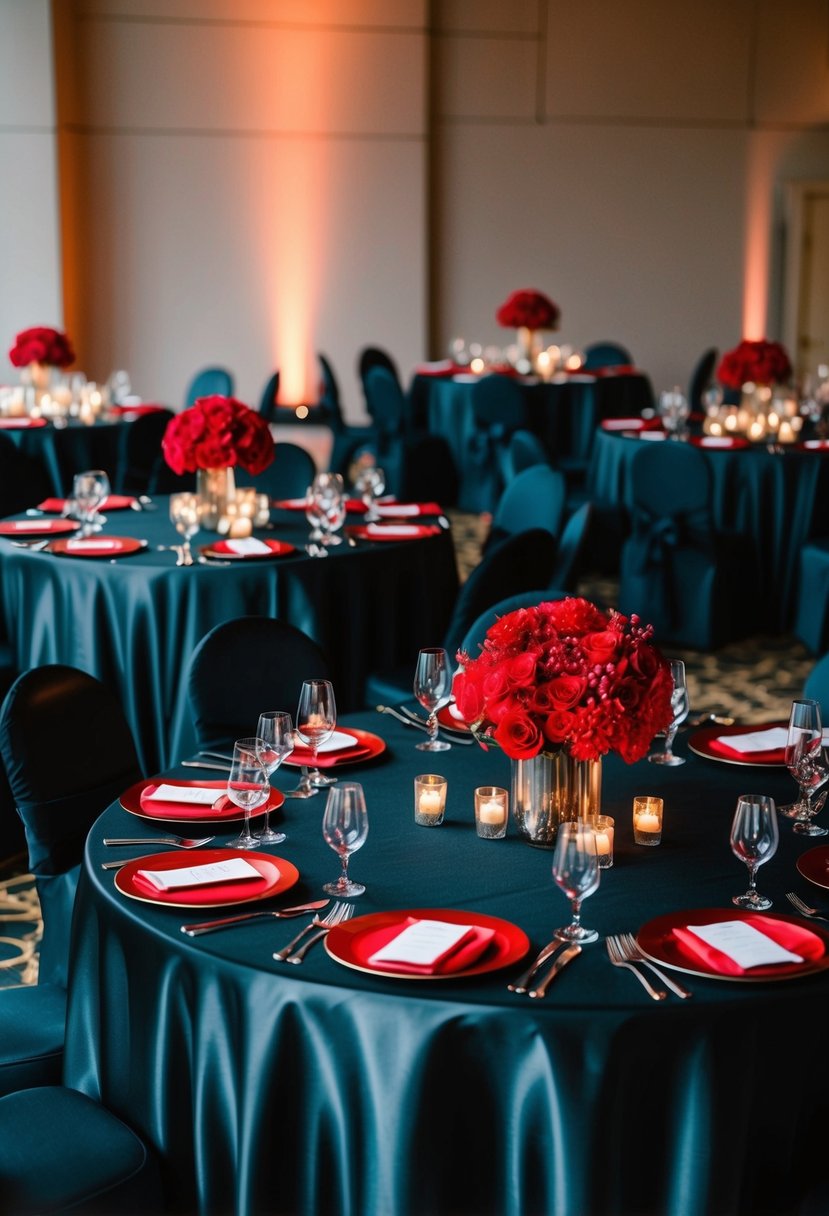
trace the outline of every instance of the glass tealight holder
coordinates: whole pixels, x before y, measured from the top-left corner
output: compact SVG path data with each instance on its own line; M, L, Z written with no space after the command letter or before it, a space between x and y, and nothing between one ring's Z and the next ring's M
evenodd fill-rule
M660 844L661 840L663 813L663 798L653 796L635 796L633 802L633 818L634 840L636 844L646 846L656 846Z
M615 823L612 817L604 815L599 815L590 820L596 839L596 850L598 857L599 869L612 868L614 859L614 839Z
M489 840L502 839L506 833L508 814L508 793L504 788L485 786L474 790L474 800L476 831L480 838Z
M447 779L437 774L423 774L414 778L414 812L415 822L421 826L432 827L441 825L444 818L447 789Z

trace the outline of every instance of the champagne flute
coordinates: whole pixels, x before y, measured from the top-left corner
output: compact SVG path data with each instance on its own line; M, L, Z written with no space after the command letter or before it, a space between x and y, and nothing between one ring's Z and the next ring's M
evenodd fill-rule
M227 782L227 797L245 813L244 826L240 836L232 841L228 847L240 849L255 849L260 841L250 831L251 811L267 802L271 791L267 772L260 759L261 741L254 736L235 741L231 766Z
M559 825L552 867L552 876L558 886L571 901L572 921L570 925L554 930L554 937L567 942L583 944L595 941L598 937L598 931L584 928L580 921L582 901L598 889L600 874L595 832L590 824L579 822L566 822Z
M825 803L825 794L818 799L817 804L813 801L815 793L829 779L829 769L826 765L823 754L821 706L817 701L804 699L792 701L785 754L785 761L790 773L799 786L799 797L796 802L783 809L783 813L794 820L794 831L800 834L815 836L827 834L827 829L819 827L811 821Z
M289 713L282 711L267 711L260 714L257 730L257 736L261 745L259 755L269 779L283 761L293 752L295 744L292 719ZM266 808L264 826L259 836L260 843L279 844L287 838L285 833L270 828L270 811Z
M428 713L428 739L415 745L418 750L424 750L432 752L450 749L451 744L438 738L437 711L449 702L451 696L452 676L446 650L442 648L426 648L419 651L413 686L414 696Z
M774 799L765 795L741 795L738 800L730 835L731 848L735 855L747 865L749 872L749 887L745 894L733 897L732 901L736 906L755 911L762 911L772 906L772 900L760 895L756 888L756 870L776 853L779 837Z
M110 493L110 484L108 474L102 470L88 470L76 474L73 480L72 496L78 517L82 525L79 535L85 537L100 529L100 522L96 522L96 516L100 507Z
M319 789L334 784L337 779L324 776L316 767L319 746L332 735L336 725L336 707L333 688L328 680L312 679L304 682L300 694L296 718L296 737L311 750L311 766L303 766L300 780L296 788L286 792L286 796L305 798L315 795Z
M672 660L670 664L673 687L671 699L672 721L665 733L665 744L663 752L654 752L648 755L648 762L669 766L678 766L685 763L685 758L675 755L671 750L679 725L687 718L689 711L689 702L684 661Z
M328 894L341 897L357 896L365 892L365 886L348 878L348 864L350 855L359 849L365 842L368 830L368 823L364 792L360 783L344 782L329 790L322 825L323 836L328 845L339 855L342 869L338 880L323 885L323 890Z
M190 541L200 527L200 515L199 498L197 494L189 492L172 493L169 504L169 516L176 529L184 537L184 543L182 547L182 564L189 566L193 564Z

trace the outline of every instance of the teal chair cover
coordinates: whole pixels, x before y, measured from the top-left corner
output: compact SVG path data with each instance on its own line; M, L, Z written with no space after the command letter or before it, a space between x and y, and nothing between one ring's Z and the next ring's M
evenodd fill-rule
M119 492L125 494L145 494L153 492L162 471L162 465L166 465L162 452L162 439L168 424L174 416L172 410L160 409L140 416L125 426L119 447L117 485Z
M804 697L820 702L824 728L829 727L829 653L822 656L811 670L805 682L803 693Z
M21 1090L0 1098L0 1212L9 1216L40 1216L44 1213L70 1212L101 1216L148 1216L165 1211L159 1165L144 1143L126 1124L86 1095L58 1085Z
M482 511L492 510L499 499L504 486L503 462L511 437L516 430L524 429L526 424L526 402L520 388L512 379L502 375L490 374L481 378L472 388L472 409L474 428L468 442L469 465L467 487L471 496L470 506Z
M211 366L203 369L194 376L187 388L184 401L185 408L191 407L198 398L213 395L232 396L234 389L234 379L231 372L220 366Z
M61 1081L65 1038L66 990L64 986L45 982L5 989L0 994L0 1095L35 1086L57 1084Z
M829 649L829 538L817 538L803 545L799 560L796 612L793 633L812 654L821 654Z
M592 504L587 502L577 509L567 521L560 533L556 560L550 584L552 590L572 593L576 591L577 586L584 562L584 555L590 533L594 513Z
M511 435L502 464L502 469L505 485L509 485L513 478L523 471L536 465L549 466L551 462L547 452L541 440L534 433L520 428Z
M320 406L333 434L333 443L329 466L330 471L347 475L351 463L355 460L361 449L366 448L376 457L377 434L374 426L357 426L348 424L343 413L339 385L332 366L326 356L320 353L318 357L322 375Z
M266 493L273 499L302 497L313 480L316 472L315 462L309 452L301 446L287 442L280 442L275 445L273 461L264 471L254 476L238 466L234 468L234 478L237 486L255 486L261 493Z
M703 353L692 371L688 389L688 401L693 412L700 412L704 409L702 397L704 392L709 388L713 380L718 356L718 348L710 348Z
M259 411L266 421L270 422L275 421L280 380L280 371L275 371L268 380L263 390L259 404Z
M545 590L532 590L507 597L484 611L473 623L462 640L459 650L474 658L478 655L488 630L500 618L514 611L524 608L534 607L539 604L566 598L566 592L547 589Z
M530 528L544 528L556 538L559 534L564 513L567 489L564 474L546 464L532 466L517 475L506 487L495 510L491 531L485 545L485 549L509 536Z
M613 366L629 366L633 364L633 358L629 351L619 343L607 341L589 344L585 349L583 366L588 370Z

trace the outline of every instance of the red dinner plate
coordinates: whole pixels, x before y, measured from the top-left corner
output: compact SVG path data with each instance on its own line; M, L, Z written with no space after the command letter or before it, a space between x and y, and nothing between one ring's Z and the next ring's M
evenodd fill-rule
M377 524L372 527L365 525L348 525L344 531L355 538L373 542L404 542L439 535L442 530L439 525L407 524Z
M146 541L130 537L107 536L99 538L91 537L89 547L79 545L69 548L67 540L55 540L48 545L48 550L55 554L70 557L108 559L129 555L147 548ZM95 543L97 539L105 540L113 544L105 548L99 547Z
M151 855L129 861L115 874L115 887L129 898L174 907L216 907L262 900L280 894L295 885L299 878L299 872L293 864L284 859L253 851L227 848L169 852ZM234 858L245 858L259 873L261 878L213 884L197 888L168 891L157 890L137 873L141 870L168 870L229 860Z
M449 706L443 706L437 713L437 718L439 723L448 729L468 733L470 732L470 727L461 719L454 716L451 712Z
M267 539L261 542L268 546L270 553L239 554L230 549L228 540L222 540L200 548L200 552L207 558L219 558L223 560L252 561L261 560L284 556L296 552L296 547L290 543L278 540Z
M733 735L743 735L763 731L773 727L787 727L789 723L780 721L747 726L735 724L730 726L716 725L707 726L695 732L689 737L688 746L695 754L723 763L745 766L778 767L785 767L784 751L769 753L744 754L744 758L740 758L736 755L730 756L718 751L716 746L712 746L713 741Z
M357 739L357 747L318 756L317 766L321 769L337 767L344 765L372 759L384 752L387 744L381 737L370 732L354 728L350 728L344 732ZM298 747L290 756L283 761L283 766L299 767L310 765L309 750Z
M371 974L401 980L424 981L462 979L510 966L524 957L529 949L529 940L525 932L508 921L481 913L454 909L405 909L369 914L353 919L331 929L324 939L325 948L331 957L345 966ZM404 928L409 918L428 919L494 929L495 935L486 952L467 968L430 974L412 973L370 965L368 960L392 935L389 931L395 927Z
M133 496L115 495L108 495L98 508L103 512L110 510L120 510L130 508L137 501ZM67 500L62 498L50 497L38 504L38 508L46 512L60 513L66 508Z
M141 781L130 787L121 795L119 800L122 807L131 814L153 821L192 821L213 823L240 820L244 819L244 812L226 796L227 781L168 780L162 783L174 786L215 789L217 802L211 807L164 801L148 801L146 797L163 782L159 779ZM278 808L284 803L284 796L281 791L273 789L267 804L255 809L254 817Z
M793 916L749 913L737 907L687 910L665 914L650 921L639 929L637 936L638 945L652 961L673 969L707 978L737 982L762 982L795 979L824 970L829 966L829 934L811 926L807 929L801 920ZM695 955L688 952L672 930L690 925L704 925L729 920L745 920L762 928L775 939L774 926L799 929L801 941L791 947L805 956L804 963L784 963L753 968L744 974L725 974Z
M801 875L816 886L829 890L829 846L819 846L809 850L801 855L796 862L796 866Z
M34 429L44 427L48 425L47 420L42 418L14 417L0 417L0 429L16 430L17 429Z
M75 532L80 526L78 522L67 519L29 519L25 520L5 521L0 522L0 536L18 536L24 538L35 538Z

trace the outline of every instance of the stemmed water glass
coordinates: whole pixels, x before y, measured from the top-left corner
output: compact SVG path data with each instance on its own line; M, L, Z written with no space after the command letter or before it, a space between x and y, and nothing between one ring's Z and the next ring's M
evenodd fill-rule
M257 730L257 737L260 743L259 756L269 778L279 767L282 762L293 752L295 744L292 718L289 713L282 711L266 711L260 715ZM271 844L283 843L287 834L270 828L270 810L266 809L263 829L259 835L260 842Z
M368 825L364 791L360 784L346 781L329 790L322 825L323 836L328 845L339 855L342 868L340 876L336 881L324 884L323 889L327 894L338 896L359 896L365 891L365 885L352 881L348 876L348 864L350 856L362 846L367 837Z
M72 495L75 505L75 511L82 525L79 536L84 537L100 529L100 522L96 522L97 513L110 492L110 484L108 474L102 470L88 470L76 474L73 480Z
M295 733L299 740L311 750L311 765L302 767L300 780L296 788L286 792L286 796L304 798L313 796L322 788L335 784L336 778L326 777L316 768L318 751L321 744L331 737L335 729L337 717L336 706L332 684L328 680L312 679L304 682L300 694L297 712Z
M749 872L749 887L745 894L733 897L732 901L736 906L755 911L762 911L772 906L772 900L759 894L756 888L756 870L776 853L779 837L774 799L765 795L741 795L738 800L730 835L731 848L734 854L747 865Z
M346 509L343 478L340 474L325 472L316 475L311 487L312 499L319 509L322 521L322 533L319 539L324 546L334 546L342 543L342 537L335 535L336 531L344 524Z
M382 469L374 465L368 465L361 469L354 483L354 489L366 507L364 522L375 522L381 518L376 508L376 502L385 489L385 474Z
M448 703L451 697L452 677L446 650L442 648L426 648L419 651L413 686L414 696L428 713L428 739L415 745L417 749L433 752L451 749L451 744L438 738L438 728L437 711Z
M665 733L665 745L663 751L649 754L648 759L651 763L669 766L678 766L685 763L685 759L672 753L672 747L679 725L687 718L689 711L689 702L684 661L672 660L670 664L673 687L671 698L672 714L672 721Z
M659 413L662 418L665 429L670 435L676 438L683 437L690 412L690 406L685 395L679 387L675 386L672 390L660 393L659 402Z
M596 848L596 835L591 825L580 822L566 822L559 825L552 865L552 876L558 886L571 901L572 921L570 925L555 930L554 937L567 942L583 944L595 941L598 937L598 931L584 928L580 921L582 901L598 889L600 877L599 863Z
M826 765L823 752L821 707L817 701L805 699L792 701L785 754L785 761L790 773L799 786L799 797L796 802L783 809L783 813L794 820L794 832L814 837L827 834L827 829L818 826L811 821L822 808L826 797L825 793L814 802L815 793L829 778L829 769Z
M227 797L244 812L244 827L239 837L231 842L228 848L251 849L258 847L259 841L250 831L250 818L254 809L264 804L270 796L271 790L267 772L260 758L260 740L254 736L235 741L232 761L227 783Z
M176 529L184 539L184 543L181 547L182 553L182 564L189 566L193 564L190 541L200 527L200 515L199 498L197 494L189 492L171 494L169 505L169 516Z

